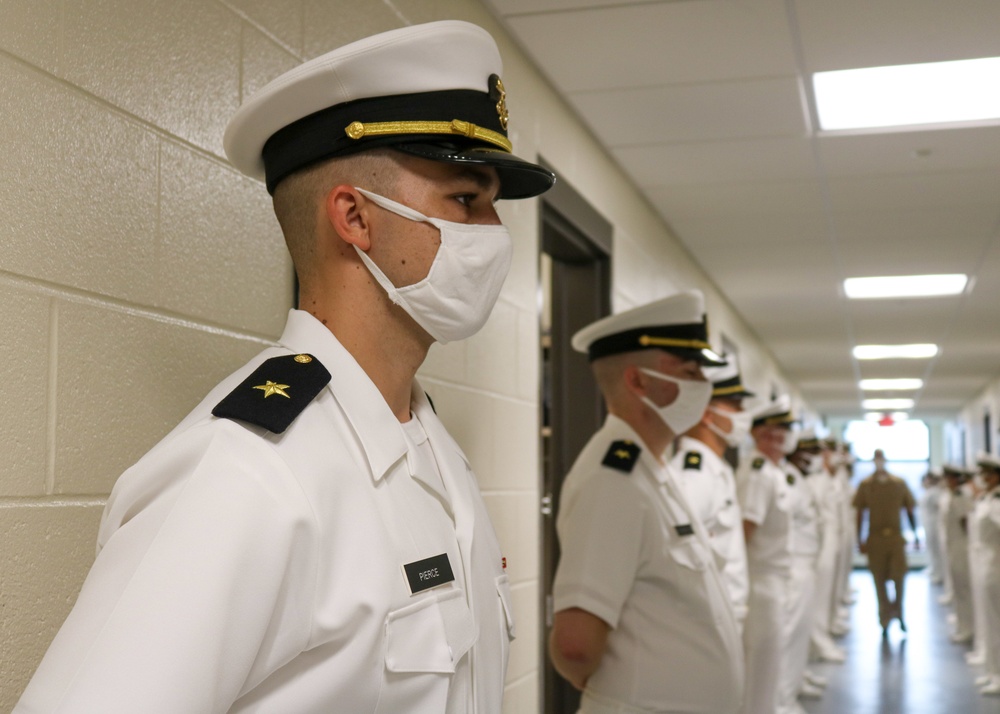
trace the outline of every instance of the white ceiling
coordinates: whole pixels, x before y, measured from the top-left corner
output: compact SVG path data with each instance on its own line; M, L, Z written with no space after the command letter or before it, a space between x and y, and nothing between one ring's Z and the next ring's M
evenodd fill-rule
M827 136L817 132L810 77L814 71L1000 56L1000 0L486 0L502 22L630 176L764 342L816 411L833 417L860 414L859 377L924 377L926 386L918 393L865 393L864 397L917 396L917 416L952 415L1000 375L1000 328L995 307L1000 299L1000 126ZM848 276L965 272L974 277L973 290L954 298L847 302L839 285ZM935 360L856 362L849 351L857 343L936 342L942 349Z

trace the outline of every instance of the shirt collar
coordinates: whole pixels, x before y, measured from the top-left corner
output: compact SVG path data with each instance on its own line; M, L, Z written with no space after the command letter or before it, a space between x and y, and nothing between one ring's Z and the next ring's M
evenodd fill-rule
M294 352L313 354L327 369L332 376L328 387L351 424L366 456L373 478L378 482L395 463L405 456L407 448L400 424L377 388L355 359L328 329L308 312L292 309L289 314L285 329L278 343Z

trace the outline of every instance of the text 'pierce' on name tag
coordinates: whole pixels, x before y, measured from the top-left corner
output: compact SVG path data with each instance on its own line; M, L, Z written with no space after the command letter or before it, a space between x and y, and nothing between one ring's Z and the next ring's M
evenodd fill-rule
M442 554L404 565L405 574L412 594L416 594L425 590L454 581L455 577L447 553Z

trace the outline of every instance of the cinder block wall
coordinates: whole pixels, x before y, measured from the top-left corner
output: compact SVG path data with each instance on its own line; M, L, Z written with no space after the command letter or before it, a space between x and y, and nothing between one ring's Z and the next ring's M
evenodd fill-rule
M279 73L345 42L402 25L448 18L471 20L494 32L502 49L514 145L523 157L544 156L615 225L615 308L622 309L680 288L699 287L707 292L714 327L738 342L753 384L780 378L773 361L704 274L538 72L513 45L478 0L1 0L0 5L0 298L0 384L4 385L0 424L5 456L0 463L0 712L10 710L71 606L91 562L101 509L116 477L173 426L211 386L278 335L292 300L292 273L265 190L228 167L220 146L225 123L244 97ZM504 712L538 712L541 651L539 602L538 275L537 202L506 204L501 211L515 238L515 262L497 308L483 332L467 342L432 349L421 380L475 467L508 561L519 634L512 651Z

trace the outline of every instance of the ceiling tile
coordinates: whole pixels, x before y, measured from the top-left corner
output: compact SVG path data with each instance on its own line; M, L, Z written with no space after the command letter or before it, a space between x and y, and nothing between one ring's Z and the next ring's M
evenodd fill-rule
M637 146L612 150L619 162L641 186L648 188L696 184L715 184L739 181L783 181L816 178L816 169L808 141L804 139L759 139L752 140Z
M794 76L745 81L674 85L577 93L570 96L570 101L586 119L599 138L607 147L631 147L636 145L763 137L804 136L806 129L798 83Z
M507 22L541 68L564 93L615 88L794 75L795 65L783 0L701 0L697 2L646 3L578 11L508 17Z
M1000 56L1000 4L994 0L950 0L943 2L932 0L838 0L834 3L823 0L794 0L795 12L799 26L807 71L813 71L916 63L981 57Z

